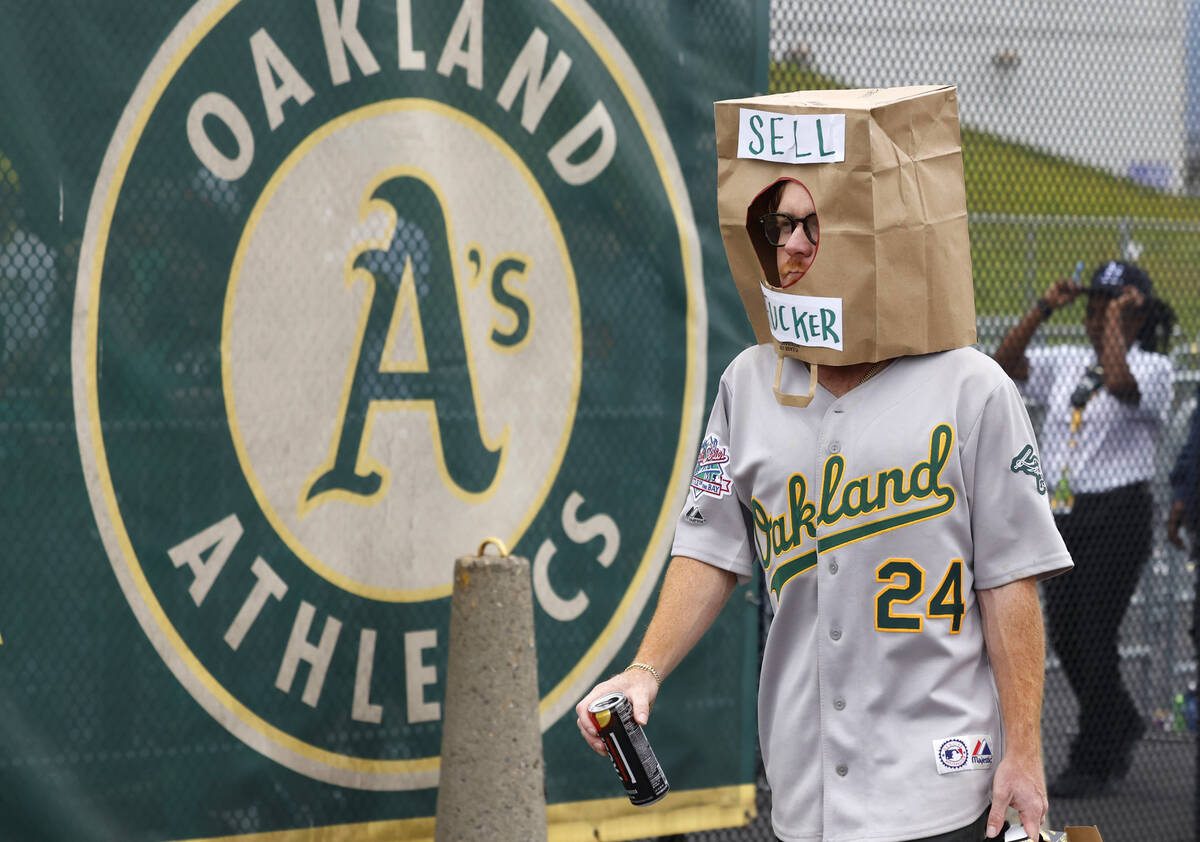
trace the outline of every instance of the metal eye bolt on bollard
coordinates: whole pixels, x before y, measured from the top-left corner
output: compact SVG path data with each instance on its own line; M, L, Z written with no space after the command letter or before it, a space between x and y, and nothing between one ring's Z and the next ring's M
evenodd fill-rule
M437 800L435 840L439 842L486 839L492 842L546 840L547 829L542 742L538 711L537 668L529 561L509 554L499 539L486 539L476 555L456 560L452 596L439 789ZM497 546L501 555L485 555L488 544Z

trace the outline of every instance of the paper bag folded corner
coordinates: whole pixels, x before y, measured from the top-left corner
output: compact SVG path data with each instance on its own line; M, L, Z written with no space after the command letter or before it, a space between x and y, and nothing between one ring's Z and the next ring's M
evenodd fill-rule
M730 268L759 343L774 343L777 353L820 365L846 365L962 347L977 341L956 88L948 85L866 90L802 91L714 103L718 157L718 216ZM782 288L775 257L780 250L766 240L761 219L774 199L773 186L784 180L801 182L811 198L820 228L815 257L801 278Z

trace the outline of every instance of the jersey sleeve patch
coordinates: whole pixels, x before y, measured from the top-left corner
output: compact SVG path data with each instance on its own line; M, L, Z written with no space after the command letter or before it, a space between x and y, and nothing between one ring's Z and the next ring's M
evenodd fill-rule
M717 435L710 435L702 441L690 486L693 499L698 501L703 495L719 499L729 494L731 490L731 479L727 473L730 456L728 448L722 445Z
M699 506L692 503L684 513L684 518L690 523L697 525L703 525L707 522Z
M1024 473L1034 478L1039 494L1046 495L1047 487L1041 469L1039 459L1031 444L1026 444L1022 450L1013 458L1010 464L1010 470L1014 473Z
M991 736L987 734L953 736L931 740L934 753L937 772L941 775L970 771L991 770L995 764Z

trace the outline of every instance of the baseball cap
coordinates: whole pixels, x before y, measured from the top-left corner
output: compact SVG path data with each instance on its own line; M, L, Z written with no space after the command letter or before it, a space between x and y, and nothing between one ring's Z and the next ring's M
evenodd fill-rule
M1119 296L1125 286L1132 286L1138 289L1147 299L1153 296L1152 282L1147 273L1137 266L1121 261L1112 260L1102 264L1093 274L1087 295Z

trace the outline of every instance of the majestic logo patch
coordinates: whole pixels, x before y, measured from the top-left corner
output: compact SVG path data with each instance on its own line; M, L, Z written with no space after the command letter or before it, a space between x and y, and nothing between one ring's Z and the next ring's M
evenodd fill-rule
M993 756L988 740L981 737L975 741L975 745L971 753L971 762L976 765L982 766L991 764Z
M698 500L703 494L720 499L731 492L731 478L725 473L729 460L729 449L722 445L716 435L709 435L701 444L691 483L691 491L693 498Z
M1041 469L1039 459L1031 444L1026 444L1022 450L1013 458L1010 464L1010 468L1013 473L1024 473L1033 477L1036 482L1038 493L1045 495L1047 488Z
M992 768L993 760L990 735L962 735L932 740L938 774L946 774L974 770L983 770Z
M527 5L309 2L284 21L268 0L201 0L179 23L145 72L112 139L93 194L77 279L73 350L77 434L97 526L125 598L159 654L197 703L247 745L300 774L342 786L381 791L436 786L453 563L494 535L532 562L544 729L567 713L620 649L652 592L684 494L704 397L704 300L699 248L685 186L656 106L611 32L582 0ZM636 276L613 269L637 263L648 249L657 255L668 296L644 297ZM664 386L655 412L612 411L638 375ZM613 213L613 195L632 197L636 212ZM616 317L612 301L631 303Z

